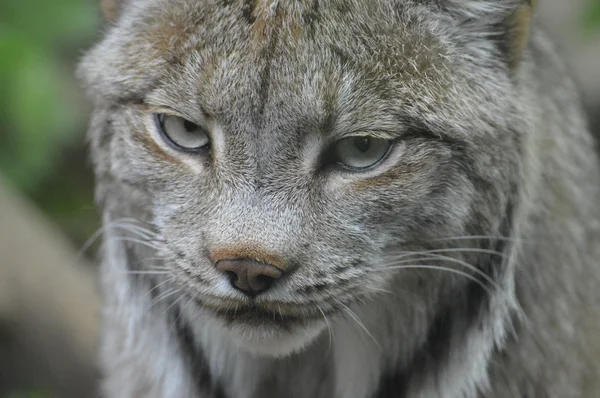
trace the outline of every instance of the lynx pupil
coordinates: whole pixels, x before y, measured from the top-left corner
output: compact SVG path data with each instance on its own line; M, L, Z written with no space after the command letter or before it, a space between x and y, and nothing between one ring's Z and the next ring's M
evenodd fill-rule
M369 137L356 137L354 140L354 145L359 151L363 153L367 153L371 146L371 141Z
M191 133L198 129L198 126L194 123L187 120L184 120L184 127L187 132Z

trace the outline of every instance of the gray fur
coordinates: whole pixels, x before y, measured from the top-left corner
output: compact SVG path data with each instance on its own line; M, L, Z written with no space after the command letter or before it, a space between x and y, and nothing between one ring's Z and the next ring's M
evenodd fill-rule
M113 398L154 397L318 398L451 397L600 397L600 324L599 165L574 86L551 44L531 19L530 3L518 0L330 0L132 0L108 5L112 24L102 41L84 57L80 71L95 109L89 133L97 178L97 197L105 218L105 244L102 270L105 304L103 365L105 396ZM275 320L256 324L241 315L251 303L214 268L210 255L222 249L280 258L288 268L287 276L251 304L273 313ZM393 152L380 166L360 174L318 167L319 156L334 139L361 132L397 139ZM151 115L166 111L204 126L210 132L213 145L211 157L176 152L161 139Z

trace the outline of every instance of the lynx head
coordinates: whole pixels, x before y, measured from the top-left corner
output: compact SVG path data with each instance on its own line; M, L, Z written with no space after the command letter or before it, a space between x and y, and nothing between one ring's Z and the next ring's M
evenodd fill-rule
M103 41L84 58L80 70L95 108L90 135L98 183L98 198L109 218L137 216L153 226L158 237L155 248L179 290L213 318L244 348L258 353L284 355L306 346L325 326L324 315L336 316L353 304L404 289L435 302L443 292L462 293L471 282L452 273L410 270L399 266L420 263L405 253L452 246L447 237L505 235L518 179L522 137L526 129L518 89L532 4L518 0L388 0L382 1L324 0L112 0L104 3L110 26ZM478 270L460 268L465 275ZM490 242L477 241L478 248ZM468 252L453 257L468 258Z

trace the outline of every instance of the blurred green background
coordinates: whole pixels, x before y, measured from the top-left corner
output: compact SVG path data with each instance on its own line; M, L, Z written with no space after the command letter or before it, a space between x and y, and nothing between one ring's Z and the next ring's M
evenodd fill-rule
M98 215L93 203L93 181L85 139L85 133L89 109L75 77L76 64L84 49L88 48L102 33L102 20L97 0L0 0L0 121L0 174L17 190L34 202L50 220L64 231L76 248L81 246L99 226ZM600 28L600 0L588 0L587 8L580 15L576 37L583 42L597 39ZM37 391L37 387L24 385L7 394L6 398L47 398L52 396L49 392Z
M0 121L0 183L7 182L12 188L32 201L59 229L63 230L75 248L81 247L99 226L99 218L93 202L93 180L85 139L89 109L75 76L76 63L84 51L101 35L102 19L98 0L0 0ZM47 370L80 366L76 364L65 365L61 362L73 361L65 353L63 357L45 358L49 353L38 352L40 345L22 341L20 327L12 327L10 322L0 326L0 398L54 398L68 396L82 396L79 392L65 392L86 390L85 396L93 396L93 383L88 376L71 372L58 383L72 383L74 387L61 387L51 381L56 376ZM30 332L50 338L47 330L34 329ZM93 370L91 364L82 364L83 373ZM57 343L53 344L59 352L64 347ZM5 253L0 253L0 260L7 261Z
M589 0L589 7L586 14L587 16L585 20L585 24L588 29L597 29L600 24L600 1L596 0Z
M88 165L84 136L87 120L88 110L74 75L75 65L84 48L88 48L98 36L102 21L97 0L0 0L0 121L0 171L19 190L25 193L78 244L92 233L98 225L97 214L93 207L92 194L93 183Z

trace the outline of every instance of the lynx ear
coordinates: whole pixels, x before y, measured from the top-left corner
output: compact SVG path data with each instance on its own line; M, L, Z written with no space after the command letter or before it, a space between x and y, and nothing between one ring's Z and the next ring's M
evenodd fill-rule
M477 45L481 38L492 39L496 42L510 68L514 68L518 66L528 43L532 19L537 0L439 0L445 9L457 17L467 36L471 37L473 45Z
M100 0L101 8L105 18L109 22L115 22L119 16L122 6L123 0Z

